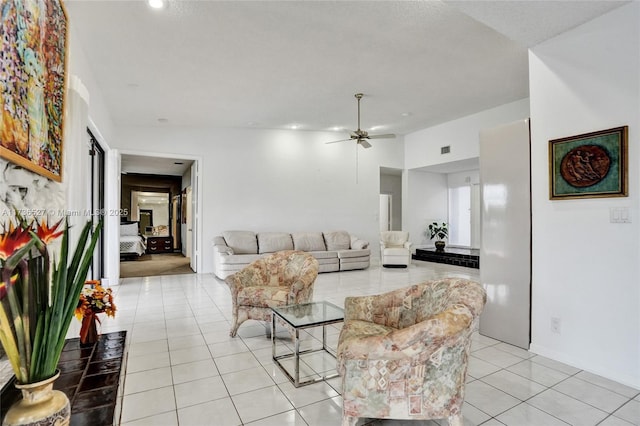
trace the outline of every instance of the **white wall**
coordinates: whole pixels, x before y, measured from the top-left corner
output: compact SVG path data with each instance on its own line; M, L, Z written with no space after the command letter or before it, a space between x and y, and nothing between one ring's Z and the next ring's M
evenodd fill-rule
M434 247L434 241L430 240L428 235L424 234L428 224L434 221L442 222L447 221L448 203L448 191L446 174L424 172L420 171L410 170L407 175L407 200L404 207L406 211L405 218L405 230L409 231L410 235L410 239L413 244L414 248L427 247L425 246Z
M89 94L89 115L91 120L100 134L101 143L103 142L109 146L113 136L114 127L106 105L104 102L102 92L93 76L90 65L87 60L82 47L82 43L76 36L73 22L71 20L70 25L69 48L69 75L74 75L78 77L86 88Z
M464 208L456 211L463 220L460 220L455 223L449 223L449 246L456 244L456 235L469 235L468 242L466 237L462 239L465 246L475 247L479 247L480 241L480 203L475 201L476 193L479 194L480 174L479 170L470 170L466 171L447 174L447 180L450 196L453 188L469 187L469 204L463 201ZM449 198L449 206L456 205L460 208L459 200ZM449 215L455 214L450 210Z
M447 174L447 183L449 188L454 188L464 186L469 186L473 184L480 184L480 175L479 170L471 170L462 172L450 173Z
M640 3L634 2L533 48L529 54L530 70L532 161L533 250L532 351L609 378L640 388L640 224L638 184L639 180L640 92ZM585 199L550 201L548 193L548 140L615 127L629 125L629 198ZM609 210L612 206L630 208L632 224L609 224ZM561 318L561 333L551 333L550 317Z
M479 134L480 130L529 117L529 105L528 98L484 111L409 134L405 136L405 168L409 169L406 195L403 207L403 225L410 233L414 246L433 246L433 242L423 235L428 220L436 219L447 221L448 201L447 194L448 178L446 173L427 173L412 169L477 158L479 154ZM451 145L451 153L443 155L440 152L440 146ZM478 170L466 173L477 181L479 175Z
M115 212L119 207L120 200L119 191L120 184L119 177L119 164L114 163L115 156L109 151L114 127L103 99L101 91L93 77L90 65L87 61L79 39L75 33L73 22L70 21L68 70L69 76L75 76L86 89L89 95L87 100L88 106L89 121L88 126L105 152L105 208L107 212ZM117 285L119 281L119 217L115 215L106 215L104 224L105 250L104 282L109 285ZM72 169L71 175L77 175L87 167L88 155L85 161L76 162L64 166ZM68 191L84 191L84 186L79 182L68 182Z
M479 154L479 130L490 128L506 123L529 117L529 105L528 98L507 104L412 133L405 136L405 168L411 169L473 158L477 158ZM450 154L441 154L440 150L441 146L451 146Z
M5 194L2 199L19 208L46 209L53 213L50 220L56 220L64 210L83 215L82 210L90 208L89 199L88 172L89 162L88 151L85 145L86 136L77 132L74 138L66 127L63 144L63 166L62 183L57 183L25 170L17 169L5 160L0 159L0 193ZM82 49L75 36L71 22L68 46L68 59L67 78L68 86L82 93L84 101L89 104L88 111L92 129L106 150L108 146L103 135L110 135L112 127L110 118L101 99L101 95L91 76L90 68L86 62ZM77 103L74 110L70 110L75 101L67 94L65 108L65 125L70 125L72 115L75 123L82 121L86 127L87 121L73 114L78 112ZM8 194L12 188L30 186L33 194L24 200L14 199ZM119 271L113 271L113 262L107 262L105 276L117 278ZM115 249L108 247L104 254L108 257L113 257L108 253L118 253L118 239L113 242ZM83 224L89 217L75 216L72 221ZM4 203L0 203L0 209L4 209ZM115 230L116 239L118 234L116 225Z
M212 238L226 230L280 231L284 232L344 229L372 243L372 256L377 256L379 201L379 167L403 168L403 138L377 143L370 149L358 148L358 183L356 183L356 145L352 143L325 145L326 141L335 140L336 134L332 132L306 132L302 131L184 128L159 126L146 128L133 127L119 128L115 148L134 146L141 151L172 154L184 159L184 154L199 153L202 159L201 170L202 215L201 226L203 267L199 272L212 272Z

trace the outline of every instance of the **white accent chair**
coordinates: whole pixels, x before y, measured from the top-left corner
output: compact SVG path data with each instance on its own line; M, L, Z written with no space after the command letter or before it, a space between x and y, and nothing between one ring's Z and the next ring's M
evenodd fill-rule
M409 240L409 233L404 231L382 231L380 236L381 262L383 267L408 267L411 263L411 247L412 243Z

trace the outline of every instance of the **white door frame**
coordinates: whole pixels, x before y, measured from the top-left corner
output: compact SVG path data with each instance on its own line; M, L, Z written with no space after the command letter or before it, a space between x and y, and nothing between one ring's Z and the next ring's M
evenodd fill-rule
M202 251L202 239L197 237L201 233L199 217L202 217L202 204L201 177L199 172L201 168L200 165L202 161L201 157L187 154L175 153L162 153L145 151L125 150L118 150L117 156L118 170L121 171L121 154L151 157L170 158L177 158L186 160L190 160L194 162L191 169L191 183L195 197L192 198L194 208L192 209L193 223L193 245L192 249L193 256L191 262L195 266L194 271L201 271L203 268L202 264L203 260L201 255ZM118 181L118 193L120 184L120 176L119 175L114 179L108 181ZM117 208L121 208L119 199Z

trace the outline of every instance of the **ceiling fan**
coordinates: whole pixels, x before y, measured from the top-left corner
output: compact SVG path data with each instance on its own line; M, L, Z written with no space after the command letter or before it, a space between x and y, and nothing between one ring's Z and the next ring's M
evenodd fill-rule
M356 93L355 98L357 99L358 111L358 126L356 131L350 131L350 135L349 139L338 140L336 141L327 142L327 144L349 141L355 140L358 144L365 148L369 148L372 146L369 142L370 139L383 139L394 138L397 136L394 134L389 134L369 135L367 131L362 130L360 127L360 101L364 95L361 93Z

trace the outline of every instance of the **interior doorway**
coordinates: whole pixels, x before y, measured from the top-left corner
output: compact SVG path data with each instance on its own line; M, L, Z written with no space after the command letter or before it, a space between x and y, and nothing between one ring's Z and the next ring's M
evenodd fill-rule
M172 157L131 154L122 152L120 157L121 171L121 208L126 209L129 205L133 211L134 192L164 192L166 197L163 207L155 206L149 207L136 203L138 216L125 218L131 221L139 221L140 230L147 242L147 249L144 254L134 259L127 259L120 264L121 276L139 276L162 275L170 272L159 269L156 273L148 267L148 275L125 275L133 271L128 271L130 260L151 265L152 261L160 261L159 267L163 268L173 261L182 263L179 258L184 259L186 269L179 273L193 273L199 264L198 254L200 250L191 243L189 257L187 257L186 188L199 179L198 175L192 176L197 160L178 159ZM141 223L146 219L139 213L152 208L153 223L148 225ZM195 199L189 201L190 207L197 204ZM189 214L196 222L196 213ZM196 226L190 227L195 232ZM145 232L148 227L152 232Z
M380 209L379 213L380 231L389 230L402 230L402 176L403 170L383 167L380 167L380 186L379 190L380 198Z
M105 152L91 131L87 127L88 146L89 148L88 153L90 157L90 212L105 211ZM104 232L102 232L96 245L91 266L91 277L98 280L104 276L105 264L105 241ZM100 219L99 215L91 215L92 229L94 229Z
M380 194L379 221L379 228L380 232L392 230L393 208L392 210L393 202L393 195L389 194Z

